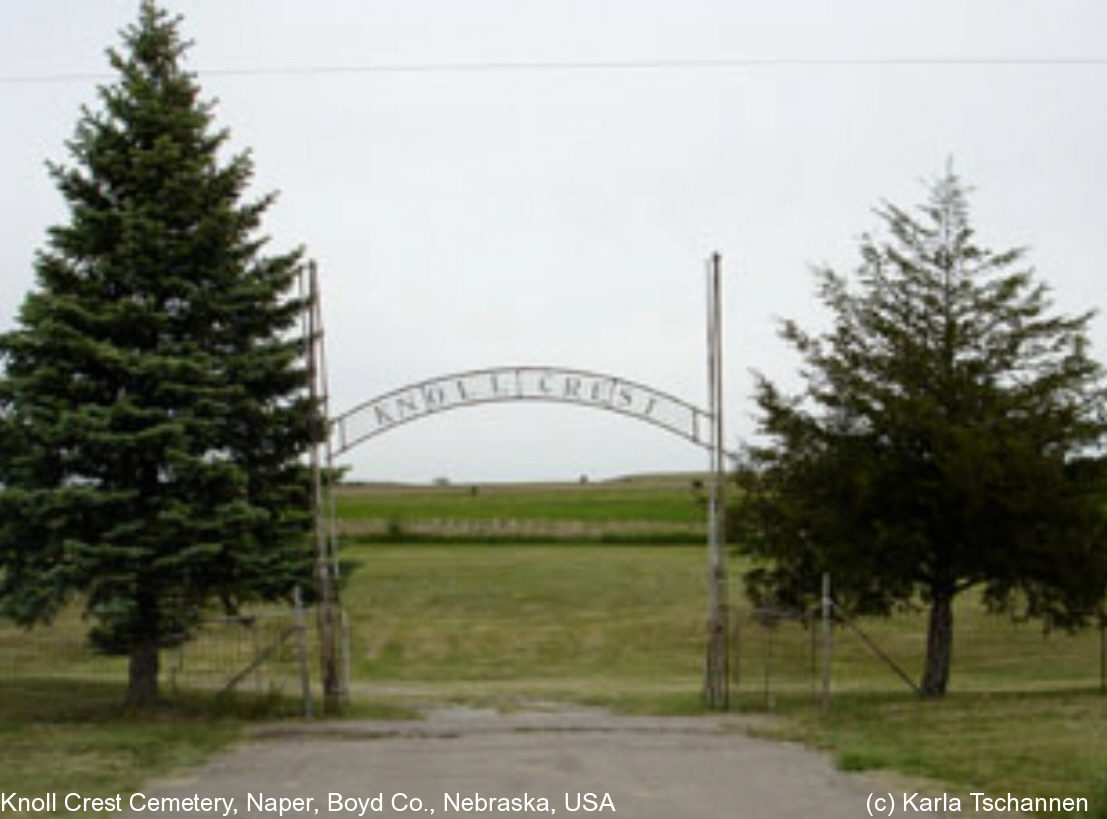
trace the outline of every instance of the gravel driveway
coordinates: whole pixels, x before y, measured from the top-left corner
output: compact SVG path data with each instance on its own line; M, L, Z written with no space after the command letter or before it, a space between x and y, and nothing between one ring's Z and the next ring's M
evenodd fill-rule
M478 709L454 708L431 712L423 722L359 721L275 725L256 730L248 742L178 778L152 783L132 800L131 818L151 819L151 814L203 816L437 816L616 816L634 819L691 819L725 817L780 819L843 819L866 816L869 793L885 793L890 787L875 778L836 771L826 756L793 744L750 738L737 718L724 716L678 718L624 717L586 709L502 714Z

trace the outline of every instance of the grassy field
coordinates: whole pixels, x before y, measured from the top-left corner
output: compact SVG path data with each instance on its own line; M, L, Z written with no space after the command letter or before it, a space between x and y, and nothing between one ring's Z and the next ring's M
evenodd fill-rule
M400 485L357 485L343 488L338 500L339 517L344 523L364 520L395 521L401 524L429 520L471 520L568 521L587 522L626 521L677 524L701 524L703 519L702 490L695 488L695 476L675 475L581 484L506 484L415 487Z
M351 623L352 694L360 712L407 716L418 705L455 700L515 709L537 701L564 700L600 704L622 711L674 714L698 712L706 601L704 547L687 543L664 545L644 536L641 543L348 542L341 555L347 570L342 597ZM826 717L813 707L812 631L794 620L768 625L749 612L734 582L736 705L746 711L770 711L784 718L761 730L826 748L846 770L884 768L1004 795L1100 795L1100 817L1107 808L1107 697L1100 692L1100 634L1043 634L1040 626L989 616L967 595L957 604L952 693L942 702L922 703L856 633L836 628L832 708ZM79 643L84 624L70 611L55 630L37 636L0 625L0 791L69 788L110 793L136 788L145 778L195 761L233 740L252 717L295 713L289 688L242 697L230 705L201 692L179 696L172 710L135 716L118 711L123 666L120 661L92 657ZM692 523L703 512L688 476L557 487L355 487L343 492L340 507L344 520L517 518L571 523L623 520L632 536L643 521ZM924 646L924 614L918 612L856 624L913 678L918 678Z
M1097 817L1107 817L1107 740L1104 736L1107 705L1098 688L1066 691L955 691L941 701L924 703L907 697L854 692L837 698L828 717L818 716L809 708L791 704L783 711L791 718L766 734L804 742L831 750L839 767L846 770L884 769L939 780L966 795L971 789L993 795L1088 796Z
M446 545L367 545L346 550L357 566L343 595L352 622L367 624L352 636L352 678L412 691L416 696L467 698L510 703L511 698L565 698L668 711L698 709L698 686L705 610L702 550L694 547L566 545L517 547L454 544Z

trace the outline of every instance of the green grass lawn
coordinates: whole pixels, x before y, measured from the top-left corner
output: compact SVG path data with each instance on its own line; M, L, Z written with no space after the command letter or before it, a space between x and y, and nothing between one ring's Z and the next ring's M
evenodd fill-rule
M450 545L379 545L350 547L344 554L357 565L343 594L351 622L367 624L352 635L352 679L400 684L446 696L509 693L518 697L566 697L621 704L644 698L665 709L696 707L705 616L703 550L692 546L512 546Z
M973 789L992 795L1084 796L1094 801L1100 816L1105 815L1107 790L1107 699L1096 689L1064 691L955 691L942 700L925 703L902 695L846 694L837 697L827 717L813 711L806 703L785 702L780 709L791 718L772 734L831 749L840 768L848 770L887 769L942 781L965 793Z
M701 523L704 517L701 495L693 487L694 476L679 475L649 479L644 478L583 484L514 485L508 484L461 485L436 487L411 487L399 485L352 486L343 488L338 495L339 518L344 522L367 520L394 521L400 524L428 520L496 520L593 522L624 521L687 524Z
M273 718L294 713L295 704L248 697L229 701L194 695L177 697L172 708L135 714L121 709L122 682L83 677L13 675L0 677L0 791L39 796L46 792L77 792L89 796L112 796L137 790L148 778L199 763L237 738L244 724L254 718Z

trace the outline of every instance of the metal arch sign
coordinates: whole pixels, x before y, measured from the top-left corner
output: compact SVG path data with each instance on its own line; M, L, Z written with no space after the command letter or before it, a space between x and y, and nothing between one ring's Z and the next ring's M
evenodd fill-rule
M619 413L659 427L684 438L701 447L710 448L713 416L708 412L670 394L631 380L590 371L543 366L505 366L454 373L419 382L379 395L334 418L331 423L333 454L338 455L369 439L402 425L441 412L473 405L514 401L537 401L575 404Z

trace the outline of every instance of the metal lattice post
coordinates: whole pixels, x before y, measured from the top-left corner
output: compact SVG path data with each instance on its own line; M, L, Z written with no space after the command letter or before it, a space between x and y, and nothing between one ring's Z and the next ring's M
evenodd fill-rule
M729 605L725 545L725 484L723 443L724 437L723 420L721 318L721 256L716 252L709 260L707 275L707 359L710 426L708 525L708 618L704 689L704 698L709 709L724 710L729 709Z
M314 715L308 661L308 646L301 587L298 583L294 588L294 626L296 631L297 645L297 660L298 664L304 717L310 720Z
M311 465L313 480L313 502L317 596L317 619L319 632L321 671L325 710L331 713L340 709L348 700L343 650L344 642L341 635L341 611L338 597L337 532L335 516L333 456L330 441L330 428L321 305L316 264L311 262L309 268L306 327L309 348L308 375L311 400L322 416L322 435L316 435L311 448ZM328 473L324 478L324 464Z

